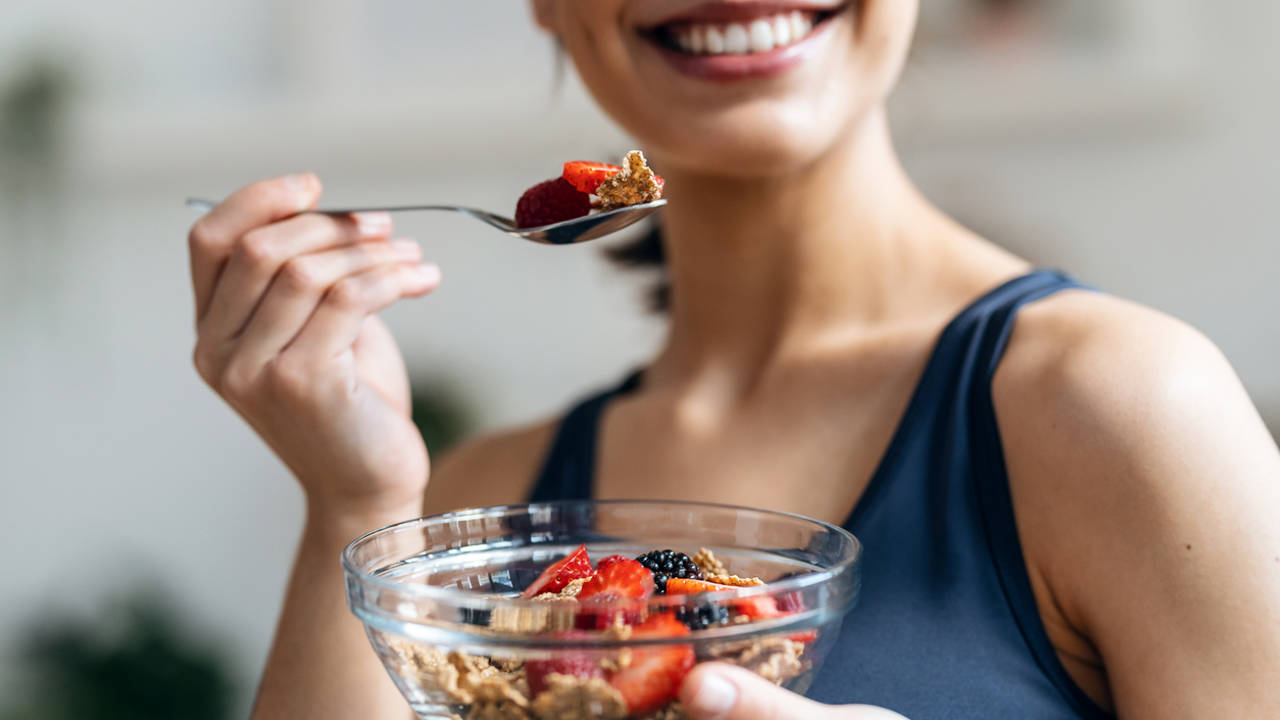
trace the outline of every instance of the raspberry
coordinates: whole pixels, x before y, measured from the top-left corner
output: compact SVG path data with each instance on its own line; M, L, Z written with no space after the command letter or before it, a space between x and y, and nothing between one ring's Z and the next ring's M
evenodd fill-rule
M654 574L655 590L657 594L666 594L667 580L673 578L700 580L703 576L701 571L688 555L670 549L650 551L636 558L639 563L649 569Z
M518 201L515 213L515 223L519 228L537 227L588 215L591 209L590 196L579 191L561 177L542 182L528 189Z

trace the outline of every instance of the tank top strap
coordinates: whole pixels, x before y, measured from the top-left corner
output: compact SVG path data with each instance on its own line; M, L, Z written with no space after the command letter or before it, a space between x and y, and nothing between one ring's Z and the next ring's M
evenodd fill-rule
M563 418L543 462L530 497L530 502L547 502L561 500L585 500L591 498L596 461L596 451L601 417L609 402L616 397L632 392L639 386L643 371L635 371L620 384L585 398L572 408Z
M1100 708L1077 684L1060 661L1040 617L1018 532L1006 460L993 398L992 383L1011 336L1018 308L1059 291L1086 287L1068 277L1046 273L1036 281L1005 297L1004 302L993 308L988 320L976 333L974 380L967 397L970 433L970 451L974 467L982 470L973 473L981 519L997 574L1014 619L1037 664L1081 717L1102 720L1113 716Z
M1014 278L983 294L954 316L939 335L925 368L885 453L846 525L854 528L863 516L876 510L881 503L880 498L895 477L909 470L921 437L936 434L940 423L999 440L993 412L988 417L968 415L965 411L974 407L969 396L986 394L989 405L990 383L1012 331L1017 311L1025 305L1064 289L1083 287L1073 279L1057 270L1039 269ZM939 417L960 413L960 417Z

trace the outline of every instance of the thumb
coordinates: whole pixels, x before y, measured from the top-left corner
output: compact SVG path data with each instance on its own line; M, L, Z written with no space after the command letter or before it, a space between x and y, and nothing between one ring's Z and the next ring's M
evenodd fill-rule
M698 720L815 720L832 717L833 708L812 701L775 685L745 669L722 663L708 663L696 667L685 679L679 697L687 715Z

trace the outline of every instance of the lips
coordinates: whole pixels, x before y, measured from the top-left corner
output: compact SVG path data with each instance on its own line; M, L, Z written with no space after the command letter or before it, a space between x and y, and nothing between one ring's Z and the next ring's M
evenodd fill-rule
M697 77L714 80L733 80L776 75L796 65L811 53L818 37L829 23L844 8L770 3L716 2L709 3L641 30L640 35L657 49L678 70Z

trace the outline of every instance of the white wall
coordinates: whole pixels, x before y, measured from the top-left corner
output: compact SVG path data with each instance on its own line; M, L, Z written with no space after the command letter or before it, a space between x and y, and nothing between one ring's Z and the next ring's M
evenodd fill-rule
M179 204L186 194L222 195L248 179L306 167L324 176L334 200L449 200L502 209L531 181L554 174L563 157L613 155L627 145L571 85L559 102L550 98L550 51L512 4L367 2L366 33L317 66L305 61L325 24L298 20L307 13L352 18L352 2L216 2L95 4L61 0L0 17L0 45L15 53L29 35L68 37L87 64L87 95L71 124L66 185L53 213L0 216L0 334L0 547L14 549L0 583L0 651L42 609L63 605L89 611L134 574L159 576L201 625L233 648L246 684L260 669L298 525L298 494L282 469L243 425L200 385L189 365L191 330L183 235L193 216ZM1017 251L1192 321L1225 347L1260 404L1280 416L1280 377L1276 373L1280 210L1275 201L1280 99L1262 77L1277 64L1268 28L1277 27L1274 3L1242 1L1205 10L1154 71L1085 69L1049 77L1008 75L1006 88L988 81L1000 65L919 63L896 105L906 161L937 201ZM577 393L617 377L654 347L662 329L639 312L637 282L604 266L597 247L547 248L517 244L458 217L405 216L399 225L444 266L446 283L438 294L387 313L414 369L446 372L474 391L490 426L556 413ZM1189 25L1167 22L1172 4L1132 1L1149 24L1148 54Z

